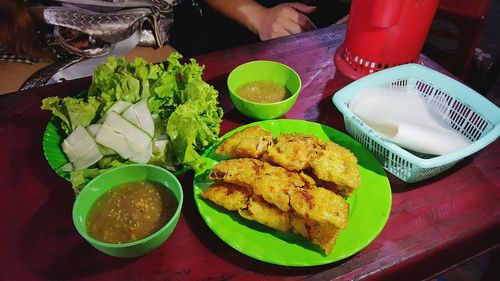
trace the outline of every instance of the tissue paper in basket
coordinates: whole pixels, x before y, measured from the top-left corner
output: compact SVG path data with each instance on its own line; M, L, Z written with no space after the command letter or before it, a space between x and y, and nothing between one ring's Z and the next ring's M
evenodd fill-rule
M482 149L497 139L500 134L500 109L478 93L456 80L434 70L419 64L407 64L386 69L366 76L354 81L337 92L332 99L335 105L343 115L346 129L353 137L370 150L381 163L386 170L406 182L415 182L430 178L446 170L462 159ZM383 136L372 129L352 112L348 107L354 98L366 87L382 87L401 88L415 90L425 101L425 105L431 109L432 114L437 113L442 117L442 121L458 133L469 140L470 144L456 151L439 156L410 151L386 140ZM400 110L412 111L413 107Z

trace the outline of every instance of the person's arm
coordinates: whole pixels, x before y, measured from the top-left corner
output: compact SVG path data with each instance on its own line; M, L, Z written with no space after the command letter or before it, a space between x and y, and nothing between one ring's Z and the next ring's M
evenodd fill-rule
M208 5L227 17L241 24L251 31L258 35L261 40L266 40L302 32L316 28L312 21L305 15L315 11L315 7L306 5L301 3L285 3L269 8L263 6L253 0L234 0L230 1L224 0L204 0Z

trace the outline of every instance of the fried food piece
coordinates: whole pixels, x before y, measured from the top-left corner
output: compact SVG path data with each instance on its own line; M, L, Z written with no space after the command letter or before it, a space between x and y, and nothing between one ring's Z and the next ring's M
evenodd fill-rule
M285 232L291 231L290 217L288 212L284 212L280 210L274 206L270 204L258 196L254 196L250 198L249 203L247 209L239 210L239 214L243 217L247 219L254 220L269 227Z
M244 187L255 195L260 196L267 202L274 205L280 210L285 212L292 211L304 218L308 218L318 222L329 222L341 229L345 228L349 211L349 206L345 199L329 190L310 185L299 173L289 171L281 167L272 166L268 163L256 159L246 158L241 158L222 161L213 167L209 177L212 179Z
M298 216L290 212L284 212L272 205L266 202L262 198L255 196L250 198L249 205L247 210L240 210L239 212L242 217L258 222L272 228L285 232L292 232L304 238L321 247L327 255L330 253L339 234L339 229L333 224L326 222L319 222Z
M267 160L273 163L284 167L289 170L300 171L311 169L315 177L324 182L325 187L329 187L332 191L340 193L344 195L351 195L354 190L360 186L360 179L359 170L357 166L357 158L347 149L331 141L327 141L323 142L316 137L303 134L282 134L278 135L276 144L268 148Z
M304 172L299 172L299 175L304 182L306 184L302 187L305 188L312 188L317 186L316 181L315 179L308 174Z
M241 209L247 208L248 204L249 198L252 194L246 188L236 185L227 183L219 182L215 182L203 191L200 194L202 198L207 199L222 207L226 209L235 211Z
M343 196L344 197L349 197L355 189L350 188L346 186L340 186L334 183L335 182L324 181L317 179L316 179L318 182L318 186L328 189L339 195Z
M334 224L317 222L311 219L301 217L291 212L283 212L273 205L268 203L259 196L249 194L246 188L235 185L222 182L216 182L202 192L201 196L229 210L236 211L244 218L255 221L274 229L285 232L292 232L304 238L321 247L327 255L331 252L333 246L339 233L339 229Z
M267 152L267 147L273 144L273 137L271 133L263 129L259 126L252 126L236 133L225 140L217 147L216 152L223 155L230 156L233 158L243 158L247 157L252 158L258 158L262 157L264 152Z
M309 219L305 219L295 215L291 215L290 220L293 232L301 236L315 244L318 245L325 251L326 255L330 254L338 236L340 232L340 230L330 223L320 223Z
M337 189L344 191L344 195L351 195L354 190L360 187L361 183L360 174L357 165L357 159L352 152L345 148L330 141L324 143L324 151L320 156L312 160L310 164L314 174L319 179L323 181L332 182L335 184Z
M347 225L349 210L349 205L345 199L329 190L323 188L316 187L308 189L297 189L289 191L290 201L290 205L294 212L301 217L310 219L317 222L323 223L327 222L332 224L339 229L344 229Z
M256 221L260 223L275 229L286 232L291 231L291 226L289 214L280 210L276 207L268 203L259 196L252 196L245 187L223 182L215 182L203 191L202 190L201 196L226 209L234 211L238 211L241 216L247 219Z
M290 210L288 190L298 188L308 187L308 184L304 180L299 173L289 171L281 167L272 166L268 163L257 159L245 158L224 160L214 166L209 176L212 179L234 184L248 188L255 194L263 197L265 201L275 205L281 210L286 212Z
M301 171L310 168L310 162L319 156L318 154L323 150L322 144L320 140L314 136L312 136L301 134L291 133L289 134L282 134L278 135L276 144L268 148L268 159L269 161L293 171Z

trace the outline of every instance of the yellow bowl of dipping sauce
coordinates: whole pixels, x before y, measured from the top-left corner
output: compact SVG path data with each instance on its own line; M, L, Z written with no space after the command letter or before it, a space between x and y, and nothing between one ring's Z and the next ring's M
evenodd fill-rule
M282 116L290 110L298 98L301 88L301 78L292 68L280 62L259 60L242 64L235 68L229 75L227 81L230 97L236 108L243 114L249 117L259 120L273 119Z
M181 213L183 198L182 186L174 175L161 167L145 164L129 164L112 169L91 180L78 195L73 207L73 222L78 232L95 248L109 255L119 257L136 257L149 253L161 245L171 234L175 228Z

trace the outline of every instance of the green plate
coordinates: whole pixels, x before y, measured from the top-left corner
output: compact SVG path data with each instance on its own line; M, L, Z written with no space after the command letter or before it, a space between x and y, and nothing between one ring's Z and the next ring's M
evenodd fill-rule
M67 163L68 161L63 151L62 152L61 144L64 139L65 132L57 125L55 119L51 118L46 128L43 138L42 145L45 157L53 170L60 176L67 180L71 179L68 172L61 171L61 167Z
M44 155L50 166L58 175L65 179L69 181L70 177L69 172L62 171L61 167L65 165L68 161L61 147L61 144L66 134L60 127L58 123L54 117L49 120L47 125L43 136L42 145ZM184 167L176 171L171 171L174 175L178 176L188 171L190 169Z
M360 251L372 242L382 230L390 213L392 200L390 185L383 168L371 153L354 139L330 127L316 123L300 120L279 119L256 122L242 126L224 135L219 142L207 150L204 154L208 164L206 171L197 173L194 180L194 198L201 216L214 233L230 246L242 253L258 260L278 265L293 266L312 266L326 264L344 259ZM242 218L237 212L229 211L201 198L199 194L213 182L207 176L210 168L223 158L215 153L215 149L220 142L234 133L252 125L258 125L272 132L275 136L279 133L288 133L293 132L314 135L323 140L331 140L351 150L357 157L361 176L362 186L347 200L350 205L350 210L348 226L340 234L330 255L326 255L316 246L295 234L281 232Z

